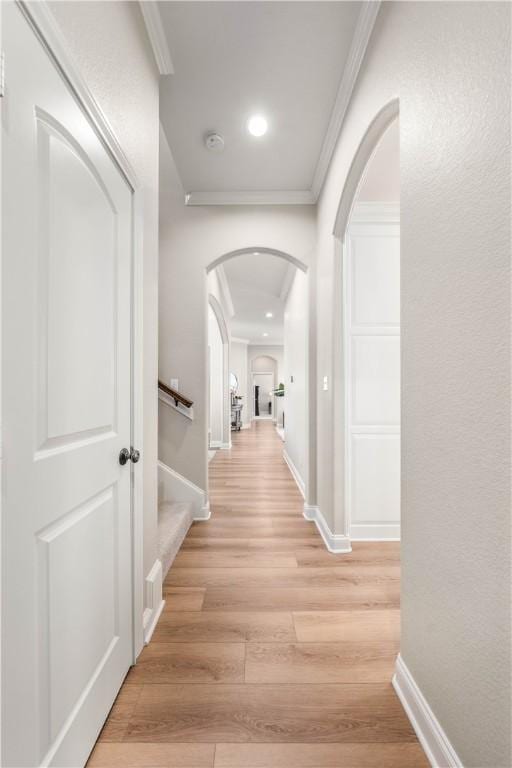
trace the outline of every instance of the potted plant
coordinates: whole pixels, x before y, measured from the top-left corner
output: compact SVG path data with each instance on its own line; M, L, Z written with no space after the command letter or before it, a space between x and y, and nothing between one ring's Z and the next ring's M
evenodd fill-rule
M272 394L277 397L284 397L285 392L284 387L284 383L280 383L277 389L272 390Z

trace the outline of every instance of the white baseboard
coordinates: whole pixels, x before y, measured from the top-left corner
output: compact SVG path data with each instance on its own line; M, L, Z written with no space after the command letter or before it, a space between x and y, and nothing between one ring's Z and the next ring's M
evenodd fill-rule
M209 443L209 448L212 449L219 449L221 448L223 444L222 441L218 440L210 440Z
M303 514L306 520L315 522L317 528L328 550L333 553L347 553L352 551L350 538L344 535L332 533L319 508L319 507L305 504Z
M399 653L397 658L393 685L415 732L433 768L463 768L463 764L450 743L448 738L435 716Z
M400 541L400 523L392 524L350 524L350 538L354 541Z
M244 429L250 429L252 425L251 422L245 422L247 423L242 423L241 427L242 431Z
M283 457L304 499L305 497L305 485L304 481L290 457L285 449L283 449Z
M207 520L211 518L211 513L210 504L208 499L206 499L205 504L201 508L198 514L194 516L194 520L201 521Z
M158 462L158 499L159 503L163 501L176 502L187 502L193 504L194 520L201 520L208 519L209 515L209 505L206 492L171 468L159 461Z
M229 443L221 442L219 445L220 449L223 450L229 450L233 447L232 446L231 440Z
M143 616L143 631L145 644L149 643L165 603L162 596L162 562L157 558L145 580L145 606Z

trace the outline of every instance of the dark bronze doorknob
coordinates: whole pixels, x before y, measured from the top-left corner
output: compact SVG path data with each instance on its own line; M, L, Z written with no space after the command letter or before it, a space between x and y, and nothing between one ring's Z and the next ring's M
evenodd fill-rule
M120 451L119 458L119 464L122 466L126 465L130 459L135 465L140 459L140 452L132 447L130 449L124 448Z

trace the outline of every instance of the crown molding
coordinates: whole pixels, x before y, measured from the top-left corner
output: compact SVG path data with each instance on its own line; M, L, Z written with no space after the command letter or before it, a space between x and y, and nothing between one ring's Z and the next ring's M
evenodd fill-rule
M229 285L225 272L223 264L220 264L216 269L219 281L226 305L226 307L229 317L231 318L235 315L235 311L232 299L231 291Z
M319 157L312 184L311 192L316 202L320 194L345 117L359 72L381 4L380 0L370 0L364 2L359 15L351 46L349 52L326 134Z
M273 348L281 348L284 346L283 343L270 343L266 344L259 341L249 341L249 345L247 346L253 347L266 348L264 349ZM252 371L252 373L259 373L259 371Z
M351 45L330 118L314 174L311 189L299 190L255 190L207 191L195 190L185 193L185 206L236 205L315 205L323 186L336 144L337 144L358 76L380 8L381 0L366 0L362 4ZM141 6L157 6L157 3L147 0L141 0ZM152 36L148 26L148 32L152 40ZM159 19L158 7L156 10Z
M286 190L254 191L192 191L185 194L185 206L226 205L313 205L316 201L311 190Z
M155 0L139 0L139 4L155 59L160 75L170 75L174 74L174 69L170 52L159 10L159 3Z
M250 345L250 343L251 343L249 339L241 338L232 336L230 340L233 343L237 343L245 345Z

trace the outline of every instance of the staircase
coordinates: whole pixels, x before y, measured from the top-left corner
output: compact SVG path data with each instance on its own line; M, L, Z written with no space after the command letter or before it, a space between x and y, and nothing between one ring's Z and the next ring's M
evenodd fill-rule
M162 579L165 577L194 519L208 519L209 515L208 501L205 492L167 465L158 460L158 523L159 557L162 564ZM181 393L158 380L159 400L167 406L180 413L187 418L193 421L193 401Z
M193 504L189 502L176 502L160 501L158 509L158 524L159 556L162 563L162 576L165 577L184 539L193 520L194 513L193 508Z

